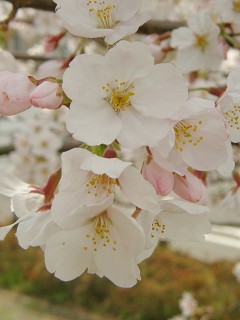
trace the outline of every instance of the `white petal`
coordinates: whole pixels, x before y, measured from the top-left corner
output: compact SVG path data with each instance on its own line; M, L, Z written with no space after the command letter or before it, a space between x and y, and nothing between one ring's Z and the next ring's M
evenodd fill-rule
M82 274L87 268L89 264L91 259L90 252L83 249L86 245L86 238L84 238L86 233L89 229L89 226L71 231L65 231L58 233L50 238L46 245L45 252L45 261L46 267L49 272L54 273L56 277L64 281L69 281L74 279Z
M209 212L209 208L206 206L201 205L192 203L188 201L184 200L180 198L176 198L166 197L167 198L162 198L160 202L160 205L163 210L167 212L178 213L184 211L191 214L201 214Z
M35 193L31 193L25 194L17 193L19 194L15 194L12 198L12 206L15 213L17 217L21 217L30 215L34 213L41 207L44 205L44 195Z
M233 70L229 75L227 79L227 82L228 90L232 92L239 92L240 76L240 68L236 68L238 69Z
M131 2L128 1L130 0L120 0L116 8L116 13L118 21L124 21L129 19L134 15L135 15L140 8L142 3L142 0L131 0Z
M72 62L71 61L70 66L65 72L63 78L63 87L64 91L70 99L75 100L79 100L83 94L85 94L86 89L91 88L92 92L96 95L100 97L103 93L102 86L102 75L105 69L104 58L103 56L95 54L90 55L82 54L83 55L76 56Z
M135 15L130 19L126 21L122 21L117 24L113 29L113 32L105 37L105 42L109 44L113 44L115 43L124 37L130 35L134 34L138 29L139 27L151 19L151 16L147 13L140 13Z
M168 63L164 63L157 65L155 65L151 72L148 73L148 75L142 78L136 79L133 83L135 87L134 91L134 95L130 99L132 104L136 109L142 113L147 116L159 118L168 118L174 115L178 111L179 111L183 104L186 100L188 96L188 90L182 75L172 64Z
M218 39L213 40L215 41L211 41L211 43L205 50L205 69L216 71L218 70L224 58L224 51L222 46Z
M206 171L213 170L217 168L226 162L228 157L228 152L226 147L227 135L222 122L222 129L221 126L221 119L216 118L213 113L209 113L208 117L203 118L203 126L196 137L203 136L204 139L199 144L195 146L191 144L186 144L183 149L181 155L183 159L189 166L194 168L198 170ZM224 134L226 135L224 140ZM206 127L204 124L205 121Z
M122 121L122 129L120 133L117 138L120 144L127 148L136 148L147 145L151 146L156 144L160 140L164 138L167 134L170 128L169 123L165 120L157 119L150 117L145 116L133 108L130 107L129 109L121 113L120 117Z
M195 34L206 35L213 33L216 35L214 36L218 36L220 30L217 26L212 20L210 15L207 12L201 11L196 14L192 15L190 15L187 22L188 22L189 27Z
M233 157L233 151L232 147L231 142L229 139L226 143L227 153L228 151L228 156L227 160L224 164L217 168L217 171L222 175L226 177L230 177L235 167L235 163Z
M195 41L195 37L192 32L188 27L181 27L172 31L171 38L171 47L176 48L180 49L179 50L187 48L193 45Z
M25 220L29 219L29 217L23 217L17 220L17 221L10 225L6 226L0 228L0 240L4 240L9 231L16 225L22 221Z
M64 208L61 211L61 202L54 202L52 209L52 217L55 222L64 229L74 229L80 227L85 224L89 222L92 218L100 214L108 209L112 205L114 196L110 196L97 204L87 205L83 205L79 203L78 206L75 206L75 209L66 207L65 211ZM61 193L59 198L61 201Z
M156 216L159 212L159 210L154 213L155 212L150 212L145 210L141 210L136 219L143 229L145 234L145 248L140 254L138 257L138 262L141 262L151 256L156 247L158 243L159 238L154 236L152 236L152 225L154 221Z
M197 47L193 46L188 48L180 50L177 53L175 64L177 68L178 68L184 73L190 73L188 72L199 70L204 68L204 56L203 52Z
M94 252L94 260L99 271L117 285L121 287L132 287L140 277L140 273L137 264L136 259L139 254L144 248L144 235L142 230L135 220L125 215L115 208L108 209L109 218L112 222L112 226L110 230L109 237L115 240L115 244L111 245L110 244L105 247L98 247L96 252Z
M25 183L16 176L15 175L10 173L0 172L1 179L0 180L0 194L7 195L5 196L12 197L15 193L22 192L26 191L24 192L30 191L29 185Z
M239 109L240 103L240 94L238 97L234 94L227 94L225 93L220 99L219 104L222 112L225 119L228 124L228 128L230 135L231 141L235 143L236 143L240 142L240 122L238 117L240 116L240 107ZM240 83L239 81L239 85L240 87Z
M73 102L71 105L71 109L67 117L66 122L67 128L69 132L73 133L73 137L77 140L87 143L89 145L110 144L115 140L121 129L121 124L120 120L109 104L109 103L104 100L98 99L100 100L91 99L87 100L83 98L78 102Z
M16 221L16 222L10 225L6 226L0 228L0 239L1 241L4 240L9 231L17 224L18 224L18 221Z
M123 172L119 179L119 183L122 191L125 196L136 206L142 209L150 210L154 210L160 207L159 206L155 190L151 184L145 180L138 170L131 166Z
M228 138L228 134L222 116L219 112L218 109L213 106L207 100L205 103L204 99L189 99L184 106L187 113L189 112L186 122L194 127L196 125L196 130L190 133L192 134L190 141L188 139L184 139L186 145L181 145L182 149L179 153L182 158L189 166L198 170L206 171L215 169L226 162L228 155L226 145ZM203 138L199 142L194 144L194 140L196 143L201 136ZM202 107L202 111L198 110ZM194 109L196 113L194 116Z
M180 175L185 175L187 171L187 165L183 160L179 154L179 152L174 148L170 151L169 155L165 158L163 157L161 153L160 144L158 144L157 147L151 149L154 161L160 166L164 168L169 171L178 173Z
M93 172L98 175L105 174L110 177L113 178L119 178L119 177L126 168L132 164L131 162L125 162L115 158L107 159L109 158L103 158L96 155L92 155L92 156L87 158L81 163L80 168L83 170L85 170Z
M182 107L182 108L178 114L174 115L173 119L177 120L190 119L190 120L195 118L196 119L202 116L206 116L207 113L212 111L216 111L214 101L213 101L206 99L196 97L192 97L186 101ZM219 117L220 117L219 112L217 112Z
M97 19L95 15L89 14L89 9L86 4L86 1L83 5L82 1L68 0L68 2L60 0L54 0L58 4L57 9L57 15L61 18L63 26L74 35L79 36L90 38L101 37L106 35L111 32L111 29L107 29L97 28Z
M140 272L137 266L136 258L129 253L124 246L119 245L116 252L111 249L97 252L95 254L95 260L97 266L105 276L115 284L120 287L130 288L135 285L140 277Z
M143 231L139 223L133 218L126 215L116 208L112 207L110 207L107 211L109 217L112 222L113 226L115 230L119 235L121 239L121 241L126 248L126 250L130 252L136 256L143 250L145 241Z
M160 222L165 225L165 229L164 238L169 240L182 241L205 241L205 235L211 231L211 225L207 218L205 214L193 215L185 213L175 213L161 212L159 215Z
M30 246L40 246L45 245L49 237L56 233L60 230L56 224L52 222L50 210L46 212L42 212L34 214L31 219L29 219L20 223L17 229L16 236L18 239L19 244L22 248L26 249Z
M154 147L153 149L152 147L153 153L156 148L157 152L162 156L160 157L166 158L170 155L169 154L174 146L175 142L175 132L173 127L171 126L169 131L166 137L158 142Z
M145 75L152 68L154 64L154 60L152 56L148 47L140 42L136 42L120 41L116 46L109 50L105 57L109 66L110 66L116 79L118 79L120 82L123 81L131 83L136 77L140 77ZM124 68L122 64L124 60Z
M82 170L80 170L80 164L87 158L92 156L93 154L89 151L85 149L75 148L63 153L62 154L62 177L60 182L59 189L61 191L75 191L85 185L85 182L87 178L88 173Z

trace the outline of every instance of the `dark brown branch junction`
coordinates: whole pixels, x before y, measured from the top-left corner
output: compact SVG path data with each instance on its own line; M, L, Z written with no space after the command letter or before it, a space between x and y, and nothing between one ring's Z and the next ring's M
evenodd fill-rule
M12 3L14 7L19 8L31 8L43 10L48 11L54 11L56 6L56 4L52 1L54 0L6 0L11 3Z

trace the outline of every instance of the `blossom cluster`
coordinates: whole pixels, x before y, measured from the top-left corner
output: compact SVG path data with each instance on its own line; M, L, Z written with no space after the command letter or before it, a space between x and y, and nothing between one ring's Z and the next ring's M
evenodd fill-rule
M240 68L231 72L227 80L227 88L217 101L190 96L186 78L181 74L204 68L217 69L223 57L219 36L225 34L205 11L188 18L188 27L182 27L172 32L171 37L166 39L172 50L176 48L176 59L171 62L162 61L163 54L158 64L151 53L152 45L121 39L136 32L138 28L150 18L148 13L140 11L142 0L94 0L73 0L69 1L55 0L57 7L56 11L66 29L75 36L90 38L103 38L108 47L105 55L95 53L74 55L61 64L63 77L53 74L39 79L32 75L5 69L0 72L0 116L16 115L32 107L55 110L63 106L67 107L65 123L67 130L81 146L62 153L60 169L49 175L47 181L39 185L32 181L24 182L11 173L1 173L0 193L11 198L11 207L17 218L13 224L0 228L0 240L4 239L8 232L17 224L16 238L23 249L40 246L43 251L47 270L63 281L75 279L85 271L106 277L119 287L132 287L141 278L138 263L151 256L159 241L171 240L203 241L211 226L207 216L207 196L204 173L210 170L217 170L223 174L230 174L234 168L233 153L231 144L240 142ZM12 154L16 161L20 154L24 156L31 150L41 164L43 159L50 159L63 144L52 128L35 123L35 132L29 127L24 134L16 137L17 154ZM122 150L134 150L143 149L144 156L140 168L130 161L124 161ZM118 197L123 197L128 204L127 209L119 205ZM51 39L57 45L64 33ZM234 10L238 13L237 1L232 1ZM235 23L234 13L227 22ZM20 161L18 165L24 171L24 164Z
M199 306L198 302L193 296L190 292L183 292L182 296L178 303L181 314L173 317L173 318L167 320L189 320L191 319L204 317L208 319L211 315L213 311L213 307L209 306Z

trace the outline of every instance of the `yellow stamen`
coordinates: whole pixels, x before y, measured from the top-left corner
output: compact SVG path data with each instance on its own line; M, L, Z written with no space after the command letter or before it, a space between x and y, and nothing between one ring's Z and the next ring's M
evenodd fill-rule
M200 48L203 52L204 51L208 43L205 35L197 35L196 33L195 37L196 39L195 45L196 43L196 46Z

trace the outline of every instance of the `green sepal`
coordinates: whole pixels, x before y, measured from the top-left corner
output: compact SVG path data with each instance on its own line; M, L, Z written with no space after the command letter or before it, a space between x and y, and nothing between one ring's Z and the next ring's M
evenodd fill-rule
M118 142L116 140L112 142L112 147L113 147L115 151L121 151L121 148Z
M104 153L107 148L107 145L103 144L95 146L88 146L87 144L83 144L82 146L81 144L81 148L83 148L101 157L103 157Z

